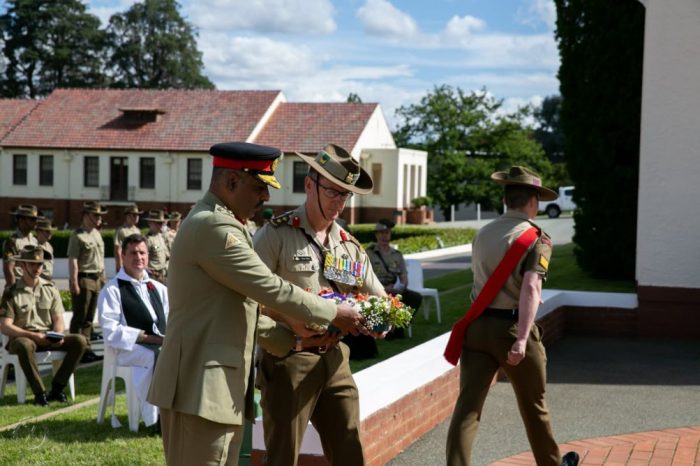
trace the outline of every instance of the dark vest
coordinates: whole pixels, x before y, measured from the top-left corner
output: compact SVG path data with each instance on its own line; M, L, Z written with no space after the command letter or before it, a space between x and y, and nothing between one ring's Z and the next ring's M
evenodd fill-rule
M128 326L143 330L146 334L153 335L153 326L154 322L150 313L147 307L142 300L134 287L129 281L119 279L118 281L120 292L122 311ZM155 287L156 286L150 285L148 291L150 302L158 318L157 329L163 335L165 335L166 329L166 320L163 305Z

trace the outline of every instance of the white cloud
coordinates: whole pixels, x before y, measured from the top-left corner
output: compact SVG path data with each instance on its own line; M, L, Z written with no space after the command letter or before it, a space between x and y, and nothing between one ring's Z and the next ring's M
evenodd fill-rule
M367 0L365 4L357 10L356 15L364 25L365 29L369 34L394 39L399 39L413 37L418 33L418 28L416 22L411 16L395 7L392 3L387 0Z
M91 0L87 2L89 12L99 18L105 27L109 22L109 19L113 14L126 12L138 0L120 0L116 2L114 1L105 2L104 0Z
M516 16L521 23L535 27L543 23L548 29L554 31L556 19L556 8L554 0L526 0L524 5L519 8L516 14Z
M486 23L481 19L467 15L462 17L458 16L455 16L450 19L441 35L442 39L440 42L448 44L458 44L465 46L470 42L475 32L481 31L486 28Z
M196 0L187 8L190 20L202 31L207 30L211 31L248 30L269 33L276 32L296 34L323 34L330 33L336 30L336 24L333 18L334 9L330 0Z

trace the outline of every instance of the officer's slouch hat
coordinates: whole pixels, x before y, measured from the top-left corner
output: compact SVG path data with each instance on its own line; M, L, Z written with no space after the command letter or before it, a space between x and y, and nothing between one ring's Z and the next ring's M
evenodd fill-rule
M246 172L256 177L268 185L277 189L281 188L279 181L275 178L274 173L281 155L281 150L274 148L256 144L241 142L218 143L211 147L209 152L213 157L213 167L234 169Z
M51 259L51 254L44 250L41 246L37 245L26 245L20 252L20 253L12 258L14 262L42 263L46 260Z
M495 172L491 175L491 179L498 184L507 185L523 186L533 188L539 193L539 199L542 201L550 201L558 198L558 194L554 191L548 188L542 186L542 181L539 175L526 167L520 166L512 166L509 171L499 171Z
M314 156L296 152L296 154L317 171L322 176L335 184L340 186L351 192L359 194L366 194L371 192L373 188L373 182L370 176L365 170L361 168L359 162L353 158L346 150L339 146L334 144L328 144Z
M395 223L387 219L380 219L376 224L374 230L374 232L378 232L382 231L391 230L395 225Z

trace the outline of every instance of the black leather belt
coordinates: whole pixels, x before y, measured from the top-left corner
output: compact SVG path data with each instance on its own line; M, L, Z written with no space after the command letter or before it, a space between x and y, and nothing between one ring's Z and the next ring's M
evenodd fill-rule
M78 278L86 278L90 279L97 280L101 278L101 274L99 273L78 272Z
M512 320L518 320L519 313L517 309L503 309L491 308L487 308L483 311L482 316L493 317Z
M323 354L327 352L328 348L325 346L313 346L309 347L306 347L302 348L301 352L307 352L317 354Z

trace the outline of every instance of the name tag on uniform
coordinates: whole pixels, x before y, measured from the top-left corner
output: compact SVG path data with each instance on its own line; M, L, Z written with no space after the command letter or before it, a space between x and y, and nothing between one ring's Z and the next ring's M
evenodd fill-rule
M294 262L310 262L312 261L312 257L310 256L294 256L293 258Z

